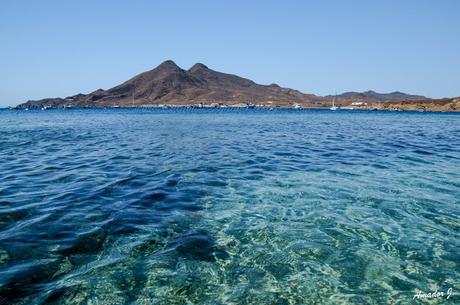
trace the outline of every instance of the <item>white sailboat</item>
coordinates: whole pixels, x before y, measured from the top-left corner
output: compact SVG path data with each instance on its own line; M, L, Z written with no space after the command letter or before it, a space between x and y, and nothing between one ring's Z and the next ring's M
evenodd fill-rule
M336 94L335 95L333 98L332 103L332 108L331 106L330 110L334 110L333 111L338 109L339 108L335 106Z

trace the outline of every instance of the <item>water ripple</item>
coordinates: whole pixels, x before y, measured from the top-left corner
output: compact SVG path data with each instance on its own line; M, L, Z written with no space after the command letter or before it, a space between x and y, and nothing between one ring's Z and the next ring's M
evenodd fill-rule
M451 288L460 291L460 272L460 116L447 114L373 112L260 110L121 110L0 111L0 289L0 304L233 304L377 304L410 303L415 292Z

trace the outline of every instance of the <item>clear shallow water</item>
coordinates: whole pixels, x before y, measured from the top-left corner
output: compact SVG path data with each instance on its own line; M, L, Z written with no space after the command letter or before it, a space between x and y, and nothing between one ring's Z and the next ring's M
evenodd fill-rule
M453 289L457 294L460 289L460 115L428 113L230 110L117 110L23 111L0 111L0 304L318 304L381 304L408 303L416 292ZM452 304L459 300L457 295L453 299L436 301Z

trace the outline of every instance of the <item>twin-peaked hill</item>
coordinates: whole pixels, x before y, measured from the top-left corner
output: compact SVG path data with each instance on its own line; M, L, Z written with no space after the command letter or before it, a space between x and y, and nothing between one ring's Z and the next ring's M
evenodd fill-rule
M117 86L107 90L100 89L87 95L81 94L65 98L53 98L27 102L18 107L24 107L63 106L67 105L92 107L120 105L120 106L169 104L180 105L192 105L197 103L210 104L214 103L227 104L236 104L240 103L255 104L261 103L285 106L289 106L294 103L305 104L310 104L314 102L320 102L324 99L311 94L305 94L293 89L282 88L277 85L261 85L247 79L234 75L214 71L202 64L198 63L188 70L182 69L169 59L154 69L140 74Z

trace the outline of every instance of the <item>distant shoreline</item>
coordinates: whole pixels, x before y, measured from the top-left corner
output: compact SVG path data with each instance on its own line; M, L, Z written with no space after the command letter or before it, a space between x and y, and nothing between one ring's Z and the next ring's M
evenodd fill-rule
M58 97L35 100L30 100L17 106L17 108L49 108L62 107L66 108L77 107L192 107L200 108L221 107L253 108L257 107L280 108L327 108L334 106L341 108L394 110L437 111L460 111L460 97L454 98L431 99L421 95L408 94L398 91L387 93L381 93L371 90L360 92L350 91L340 94L321 96L310 93L303 93L297 90L289 88L284 88L274 83L268 85L258 84L251 80L235 75L212 70L202 63L197 63L187 70L183 69L171 60L167 60L151 70L143 72L120 84L107 90L99 89L87 94L81 93L63 98Z
M46 111L53 110L98 110L107 109L114 110L118 109L122 110L131 109L246 109L271 110L331 110L327 107L294 107L282 105L283 106L251 106L231 105L215 106L205 105L201 106L193 105L140 105L138 106L97 106L79 107L75 106L69 107L48 107L44 108L40 107L5 107L0 109L5 110L31 110L35 111L46 110ZM421 108L412 107L410 108L393 108L378 106L375 107L369 106L359 107L339 107L336 111L374 111L397 112L449 112L456 113L460 112L460 108L452 109L448 109L428 108L429 107Z

